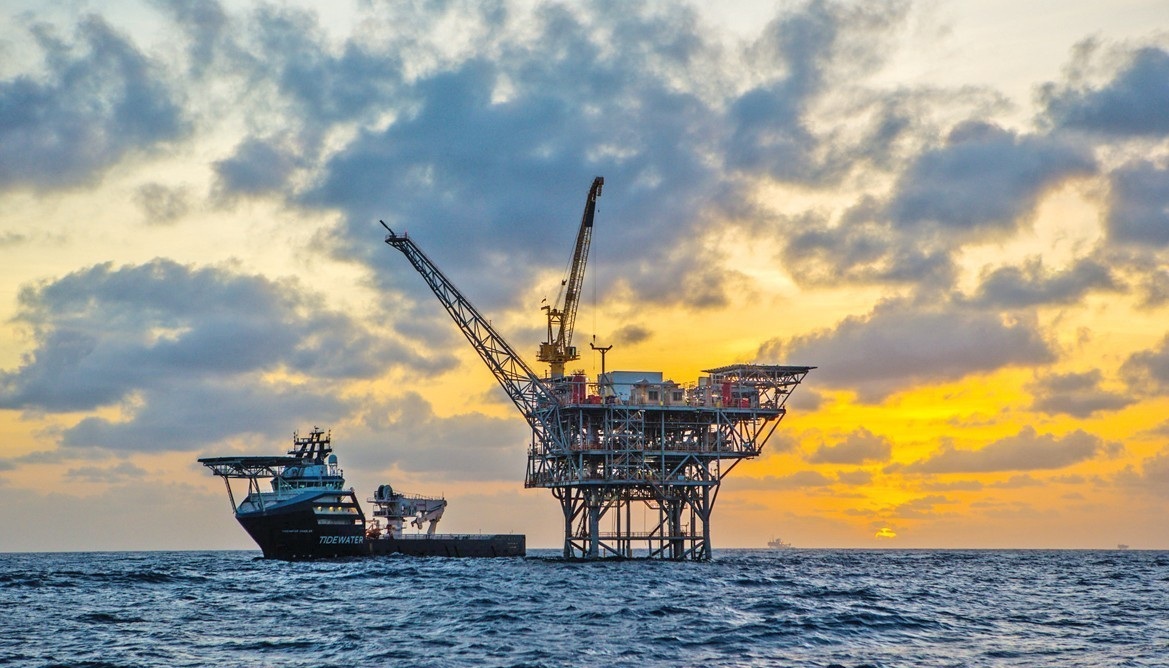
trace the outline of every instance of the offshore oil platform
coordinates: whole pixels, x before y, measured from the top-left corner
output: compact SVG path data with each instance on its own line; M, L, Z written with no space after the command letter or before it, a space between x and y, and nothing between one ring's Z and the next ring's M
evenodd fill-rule
M592 381L581 371L565 374L566 364L580 359L572 337L591 240L596 206L604 181L597 176L589 191L568 272L554 306L546 306L547 338L538 348L537 360L549 364L549 372L541 378L406 234L397 234L384 222L386 243L402 252L434 293L532 428L524 486L549 488L562 507L564 522L563 557L585 559L642 557L673 560L709 560L711 556L711 515L722 479L741 461L757 456L786 413L785 402L813 367L754 364L735 364L708 369L693 383L684 385L665 378L661 372L605 370L605 355L612 347L590 346L601 354L602 372ZM641 526L635 527L633 508L640 507Z

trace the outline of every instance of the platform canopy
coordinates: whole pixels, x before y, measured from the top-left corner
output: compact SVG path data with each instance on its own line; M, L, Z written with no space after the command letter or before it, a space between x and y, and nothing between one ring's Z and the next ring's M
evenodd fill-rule
M274 477L278 473L277 469L302 462L301 458L289 456L236 456L232 457L221 457L199 458L199 462L212 470L214 474L222 477L243 478Z
M721 381L737 383L766 384L770 386L779 387L798 384L809 371L816 368L812 366L794 366L750 364L735 364L702 371Z

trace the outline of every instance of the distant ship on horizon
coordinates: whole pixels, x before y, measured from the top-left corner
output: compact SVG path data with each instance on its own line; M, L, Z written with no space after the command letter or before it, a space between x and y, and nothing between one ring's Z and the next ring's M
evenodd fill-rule
M792 544L784 541L780 538L777 537L770 540L767 544L768 548L773 549L789 549L794 548Z

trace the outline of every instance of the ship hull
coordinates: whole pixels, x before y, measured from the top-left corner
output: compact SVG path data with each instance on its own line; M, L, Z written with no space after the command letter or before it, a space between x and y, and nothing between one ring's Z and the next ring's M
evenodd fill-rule
M347 524L328 517L322 518L319 509L322 504L318 497L268 508L263 512L237 513L237 520L258 545L266 558L288 560L368 557L397 554L427 557L512 557L526 555L526 536L514 534L486 535L449 535L367 538L365 534L364 516L353 517ZM337 498L334 492L328 498Z
M440 535L427 537L423 536L406 538L380 538L366 541L368 552L371 556L398 554L411 556L464 557L482 558L526 556L526 537L521 534L498 534L496 535Z
M335 493L268 508L263 511L247 513L237 513L237 520L258 545L266 558L289 559L331 558L361 556L365 554L365 531L364 518L358 509L357 516L347 520L321 516L317 509L321 504L320 497L338 498Z

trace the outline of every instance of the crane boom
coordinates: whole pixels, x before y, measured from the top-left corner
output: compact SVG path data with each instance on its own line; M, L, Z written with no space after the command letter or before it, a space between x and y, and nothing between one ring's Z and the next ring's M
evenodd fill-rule
M563 377L565 363L580 358L571 344L576 314L590 246L597 198L601 195L604 179L598 175L594 180L588 194L572 257L568 279L564 283L563 304L558 296L556 305L544 308L547 312L547 341L540 345L537 360L550 363L550 375L554 378Z
M564 435L559 433L557 416L560 402L550 388L545 385L503 338L406 234L397 234L383 221L379 221L388 231L385 242L403 253L428 285L491 371L501 386L532 427L535 442L563 443Z

